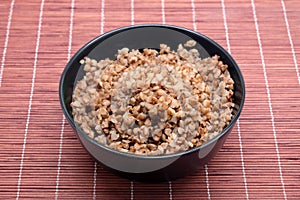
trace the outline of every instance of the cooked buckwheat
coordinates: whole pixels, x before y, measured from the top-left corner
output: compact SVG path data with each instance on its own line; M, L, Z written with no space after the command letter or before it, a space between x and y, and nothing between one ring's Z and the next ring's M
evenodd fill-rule
M199 146L217 136L230 123L232 116L234 83L227 68L228 66L221 61L217 55L203 59L199 58L199 50L191 48L197 43L192 40L183 45L179 44L177 51L173 51L165 44L161 44L159 51L153 49L133 50L127 48L119 49L115 60L105 59L99 61L86 57L79 62L84 65L85 76L77 83L73 93L72 107L74 120L84 133L99 143L120 151L125 152L146 155L155 155L168 154L186 150Z

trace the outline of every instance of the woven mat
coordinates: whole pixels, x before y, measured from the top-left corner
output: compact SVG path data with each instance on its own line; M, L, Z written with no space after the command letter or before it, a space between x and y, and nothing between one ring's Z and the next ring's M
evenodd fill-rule
M300 199L300 78L299 74L300 54L300 2L296 0L278 0L274 1L258 0L246 0L242 1L232 0L126 0L122 1L112 0L61 0L3 0L0 5L0 55L1 59L0 82L0 199L161 199ZM123 26L142 23L163 23L181 26L195 30L204 34L215 40L229 50L241 68L245 79L247 92L245 106L239 121L218 155L203 168L187 177L167 183L149 184L134 182L116 176L105 170L87 154L63 117L58 100L58 84L61 73L69 58L85 43L101 33Z

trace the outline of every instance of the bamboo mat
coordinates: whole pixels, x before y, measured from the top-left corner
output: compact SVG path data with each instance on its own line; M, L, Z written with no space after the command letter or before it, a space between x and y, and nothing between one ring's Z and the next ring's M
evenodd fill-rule
M1 59L0 82L0 199L171 199L300 199L300 194L300 68L300 2L296 0L155 0L105 0L2 0L0 4L0 55ZM64 118L60 108L58 97L58 84L61 73L68 60L83 44L102 33L123 26L142 23L163 23L181 26L203 33L216 41L229 51L237 61L244 75L247 90L245 106L240 119L221 150L206 166L187 177L167 183L150 184L134 182L118 177L103 169L99 164L95 163L82 147Z

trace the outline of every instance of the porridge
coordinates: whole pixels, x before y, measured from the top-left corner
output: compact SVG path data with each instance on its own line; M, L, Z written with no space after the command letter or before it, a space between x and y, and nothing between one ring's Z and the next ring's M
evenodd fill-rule
M118 50L115 60L105 59L99 61L86 57L81 62L84 66L85 76L77 82L73 94L73 100L71 104L74 120L84 133L99 143L106 146L119 151L144 155L156 155L169 154L190 149L199 146L217 136L230 123L232 116L234 83L228 70L228 66L221 61L217 55L203 59L199 58L199 51L193 47L197 42L190 40L183 45L179 43L177 51L172 51L166 44L161 44L159 50L152 49L132 50L125 48Z

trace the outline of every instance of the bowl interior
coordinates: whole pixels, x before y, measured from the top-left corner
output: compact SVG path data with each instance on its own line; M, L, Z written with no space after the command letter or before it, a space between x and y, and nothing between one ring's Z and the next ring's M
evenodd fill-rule
M96 40L97 45L91 49L87 56L90 58L96 59L98 61L106 58L115 59L115 55L119 49L126 47L130 49L142 49L146 48L159 49L161 44L167 44L173 50L177 50L179 44L183 44L189 40L195 40L195 38L179 30L176 30L169 28L157 26L143 26L134 28L124 29L114 31L109 34L104 36L97 39ZM198 49L201 53L200 57L203 58L209 57L211 55L205 50L207 49L198 42L194 48ZM75 81L82 79L85 74L82 65L78 71Z
M190 30L174 26L160 25L140 25L136 26L133 26L121 28L102 35L89 42L76 53L71 59L63 72L60 84L60 98L63 111L67 119L73 127L78 130L72 118L72 110L71 105L73 88L77 81L81 79L84 75L83 65L78 62L84 57L87 56L94 59L99 60L107 58L114 59L117 51L125 47L132 49L139 49L150 48L159 49L160 44L166 44L171 47L172 50L177 50L178 44L182 44L189 40L194 40L198 43L194 48L198 49L201 58L205 58L217 54L223 62L229 66L228 69L235 83L234 96L234 100L235 106L233 110L233 118L230 124L224 129L222 133L208 143L212 142L232 128L240 114L244 103L245 91L244 81L241 72L233 58L219 45L205 36ZM205 145L194 148L195 149L203 148ZM81 130L79 134L84 134Z

